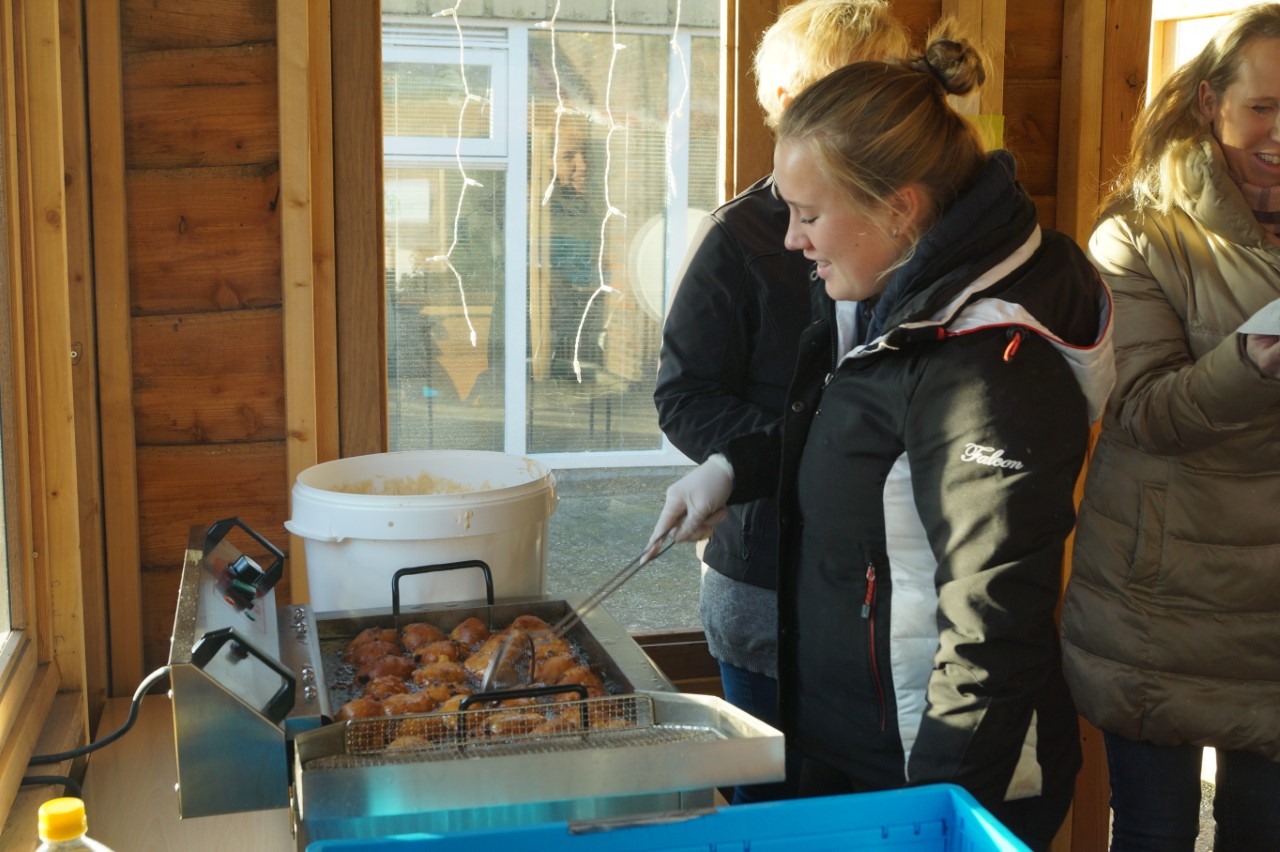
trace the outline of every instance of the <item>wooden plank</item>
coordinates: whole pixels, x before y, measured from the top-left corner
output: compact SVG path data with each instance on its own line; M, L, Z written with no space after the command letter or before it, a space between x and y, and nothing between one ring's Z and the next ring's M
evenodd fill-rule
M773 139L764 122L764 114L756 96L755 82L751 70L752 56L763 34L773 23L784 3L738 1L731 4L722 32L725 60L721 65L722 83L727 99L723 107L727 130L723 137L726 161L725 179L722 183L724 198L734 197L772 169Z
M1063 40L1063 2L1047 3L1042 0L1008 0L1006 17L1005 56L1005 81L1016 79L1044 79L1060 81Z
M279 309L252 311L228 311L194 314L140 317L133 321L135 408L137 439L144 444L176 443L192 444L285 439L284 347Z
M65 222L64 167L61 144L62 132L58 4L39 3L23 6L22 47L27 89L26 116L29 132L28 167L31 232L30 291L35 333L34 394L43 452L39 461L42 490L36 500L43 505L43 525L38 527L34 545L50 588L55 656L65 689L84 689L86 675L83 625L85 605L80 567L79 494L76 466L74 408L70 357L71 345Z
M119 5L118 0L85 0L85 25L92 41L88 56L88 117L92 139L91 164L96 315L98 340L112 342L99 348L97 361L101 451L103 460L102 508L105 529L107 582L112 592L106 600L110 630L112 695L131 694L143 677L138 502L133 411L129 277L128 262Z
M1018 167L1018 179L1032 195L1052 195L1056 189L1059 118L1058 112L1059 86L1056 80L1008 80L1005 89L1004 145L1016 156Z
M0 269L5 274L0 284L0 315L7 324L6 333L0 335L0 363L7 372L0 384L0 435L7 450L1 483L6 502L5 553L10 565L8 602L11 628L33 629L42 650L49 647L48 629L41 629L36 615L33 552L35 518L32 494L32 460L35 456L28 425L31 421L26 388L29 368L27 353L26 306L24 249L27 228L20 211L25 208L24 158L20 162L19 105L20 97L19 62L13 4L0 5L0 115L2 121L0 200L4 214L0 229ZM23 690L24 682L15 679L13 688ZM7 727L0 727L0 740L7 735Z
M144 89L163 89L217 86L275 85L278 74L276 48L274 43L249 43L223 47L163 51L127 55L123 57L124 80L126 89L132 93Z
M143 567L179 569L192 524L207 525L218 519L237 516L286 553L288 536L283 526L286 508L281 483L285 481L285 449L282 441L215 445L179 446L140 446L137 451L142 539L142 561Z
M93 296L91 209L89 195L89 148L85 110L85 50L80 0L59 0L58 12L61 23L61 64L66 212L65 220L69 302L77 478L79 486L80 567L85 601L96 602L107 600L102 520L96 363L96 341ZM90 604L84 611L86 694L90 719L96 719L107 696L110 671L107 614L105 607Z
M281 215L279 208L280 174L275 161L258 165L195 169L134 170L127 173L128 221L128 267L132 278L131 311L142 314L272 307L281 303Z
M287 430L286 446L287 458L286 478L281 483L286 497L297 475L318 462L316 434L316 302L313 279L310 138L311 121L309 0L278 0L279 134L284 343L288 354L284 363ZM294 599L300 603L308 602L305 551L299 538L290 549L289 568Z
M121 0L117 3L125 37L122 47L126 53L187 47L231 46L256 41L274 41L276 21L274 0L217 0L216 4L197 0Z
M38 720L42 722L33 752L41 755L60 753L78 747L86 741L85 733L89 728L83 715L83 706L76 693L57 693L51 695L51 706L46 716ZM37 835L38 809L43 802L55 797L72 794L65 791L64 785L23 786L10 807L0 837L0 852L30 852ZM75 778L83 774L84 757L74 761L69 760L54 764L28 768L26 775L49 775Z
M1151 0L1107 0L1105 54L1103 73L1101 142L1099 173L1104 186L1114 179L1128 151L1134 122L1144 102L1149 49Z
M333 113L342 118L334 124L333 138L338 336L340 419L340 453L343 457L384 451L387 447L386 416L385 272L382 188L381 103L369 94L380 90L381 19L376 4L344 3L332 4Z
M340 437L336 275L335 268L336 239L334 217L332 66L330 35L331 19L330 0L309 0L309 54L308 97L310 106L311 228L311 247L313 287L315 303L315 331L316 452L318 462L338 458Z
M56 663L37 667L32 685L19 709L19 715L10 734L0 744L0 801L7 803L15 802L20 786L20 779L25 774L30 756L37 753L36 747L53 704L60 676ZM73 693L71 700L79 706L80 728L74 732L74 739L84 742L84 726L83 697ZM32 833L26 838L26 846L19 844L12 848L29 850L35 847L35 811L30 813Z
M892 4L892 12L912 33L913 45L919 48L924 47L924 40L929 28L943 16L942 0L908 0L904 2L896 0Z
M125 116L125 148L128 168L176 168L198 166L241 165L276 161L278 154L277 88L273 82L224 86L220 85L135 89L126 85Z
M1057 197L1050 195L1032 195L1031 198L1037 209L1038 221L1042 228L1056 228Z
M1099 199L1100 155L1102 132L1102 114L1098 107L1102 99L1106 28L1106 0L1082 0L1064 5L1060 126L1057 188L1059 213L1056 227L1083 244L1091 231Z

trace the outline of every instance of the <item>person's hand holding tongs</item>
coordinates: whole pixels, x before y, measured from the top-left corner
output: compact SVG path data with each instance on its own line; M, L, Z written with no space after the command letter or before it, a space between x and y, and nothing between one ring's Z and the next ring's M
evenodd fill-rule
M733 469L724 455L716 454L667 488L665 502L645 552L648 559L654 558L663 548L664 542L697 541L708 537L713 527L725 517L727 503L733 487Z

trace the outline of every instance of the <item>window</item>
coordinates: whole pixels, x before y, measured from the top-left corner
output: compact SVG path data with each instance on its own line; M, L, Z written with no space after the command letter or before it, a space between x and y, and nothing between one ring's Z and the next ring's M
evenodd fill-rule
M1233 0L1154 0L1152 7L1152 29L1147 94L1148 99L1176 68L1194 58L1232 13L1248 4Z
M389 1L383 5L382 116L389 449L435 448L496 450L531 456L557 468L663 465L685 462L659 431L651 393L667 299L696 221L716 205L720 99L718 13L711 2L700 26L621 25L605 21L520 22L397 14Z

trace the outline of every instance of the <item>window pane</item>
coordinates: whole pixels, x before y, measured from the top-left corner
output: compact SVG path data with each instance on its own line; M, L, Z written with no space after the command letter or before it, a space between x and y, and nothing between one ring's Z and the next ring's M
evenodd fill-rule
M464 181L457 168L385 168L387 279L386 295L390 448L503 449L503 282L504 278L503 209L506 181L502 171L473 171L460 209L458 202Z
M662 444L650 395L664 314L668 256L678 264L684 247L666 251L673 195L695 189L707 210L715 198L717 75L702 75L710 81L710 103L706 98L706 80L699 81L691 121L670 125L669 105L686 83L667 74L671 55L671 35L591 32L557 32L552 74L552 32L540 31L529 34L529 195L543 203L530 205L529 342L527 447L530 453L658 450ZM694 39L710 47L696 54L697 62L716 61L714 40ZM676 175L674 160L687 157ZM688 200L674 210L682 216Z
M461 29L407 15L400 4L385 33L383 70L389 401L390 447L480 448L572 458L571 465L679 463L679 455L664 445L651 396L668 293L697 222L717 201L719 35L709 19L696 31L682 24L678 33L649 26L604 28L604 21L546 28L530 22L481 23ZM605 452L615 461L597 462L591 456Z
M493 125L491 68L484 65L471 65L467 70L465 84L458 65L400 62L390 62L383 65L383 126L385 135L398 137L491 138ZM463 110L467 89L478 97Z

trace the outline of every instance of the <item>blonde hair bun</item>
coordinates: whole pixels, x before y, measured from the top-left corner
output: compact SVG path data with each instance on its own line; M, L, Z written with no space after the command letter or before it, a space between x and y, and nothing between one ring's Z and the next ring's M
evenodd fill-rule
M932 75L948 94L964 95L986 82L986 61L981 51L967 40L956 34L955 22L948 19L937 24L929 34L924 54L907 63L916 70Z

